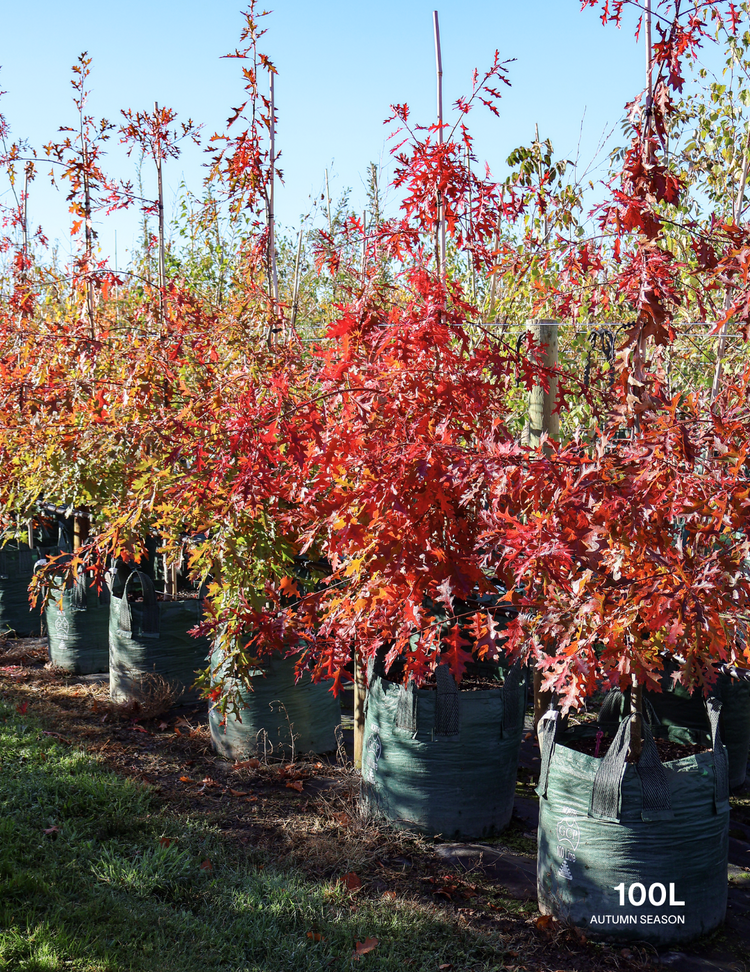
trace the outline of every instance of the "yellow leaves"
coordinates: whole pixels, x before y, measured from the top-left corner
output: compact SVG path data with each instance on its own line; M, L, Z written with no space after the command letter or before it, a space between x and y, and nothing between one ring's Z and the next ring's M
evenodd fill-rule
M347 564L344 570L344 575L348 577L359 573L362 564L365 558L363 556L358 558L352 558Z

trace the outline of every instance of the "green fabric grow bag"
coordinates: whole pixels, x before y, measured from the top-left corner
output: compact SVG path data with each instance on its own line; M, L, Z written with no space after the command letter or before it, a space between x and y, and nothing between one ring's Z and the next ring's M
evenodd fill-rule
M41 607L31 608L29 601L28 587L32 579L36 562L44 556L41 549L24 547L19 548L6 546L0 549L0 633L12 630L18 637L40 636L42 615Z
M460 692L446 665L437 668L437 690L416 689L411 681L406 687L379 676L370 676L363 744L362 771L362 800L366 808L397 826L447 838L484 837L502 830L511 819L523 722L524 677L517 666L509 670L502 688Z
M726 750L720 740L718 726L720 703L710 699L713 751L661 764L648 726L644 726L643 753L637 765L625 763L630 737L630 719L624 719L604 759L593 758L555 741L559 713L547 712L539 726L542 757L539 785L538 896L540 911L576 925L590 938L645 941L655 945L671 945L703 935L721 924L726 912L729 809Z
M99 593L94 582L84 576L79 576L73 585L63 589L59 588L51 594L45 610L45 618L48 635L50 661L60 667L77 674L105 673L109 668L109 629L110 591L105 585Z
M727 750L729 762L729 785L732 789L740 787L745 782L750 751L750 682L733 678L722 672L712 690L713 695L721 701L720 733ZM664 691L643 693L652 705L661 724L666 726L704 732L709 732L709 722L703 695L699 690L691 695L682 685L672 685L670 671L666 671L662 680Z
M252 692L232 681L230 685L238 689L241 706L237 713L228 711L225 720L213 704L209 710L209 723L213 747L219 754L236 760L259 754L291 757L293 748L295 754L333 752L337 747L335 729L341 723L340 704L330 691L330 682L313 683L307 672L295 683L295 658L270 657L262 660L263 667L253 674ZM211 665L213 674L220 670L219 652L214 652Z
M202 617L201 599L157 600L153 583L148 576L135 570L124 581L121 595L117 597L118 585L113 586L109 616L109 647L110 695L115 700L135 699L141 700L149 698L151 676L158 676L183 692L183 700L198 699L198 691L192 688L197 672L206 666L209 644L207 638L194 638L187 632L199 623ZM141 587L143 599L135 603L128 601L128 593L137 585Z

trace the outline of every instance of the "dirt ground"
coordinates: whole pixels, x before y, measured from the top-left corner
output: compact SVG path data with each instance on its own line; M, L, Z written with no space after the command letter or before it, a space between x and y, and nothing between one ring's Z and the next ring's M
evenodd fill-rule
M657 954L656 949L591 944L576 930L539 915L533 896L533 854L535 837L523 815L517 815L497 848L519 864L526 883L504 882L478 856L467 870L450 865L458 859L433 841L392 829L363 816L358 807L359 775L348 761L343 744L339 756L300 758L293 764L253 759L235 765L212 752L205 703L169 708L169 697L156 698L144 709L110 703L107 677L75 677L47 664L46 642L40 638L0 642L0 698L42 719L50 735L66 744L86 750L118 773L139 780L171 814L202 814L245 854L262 854L281 867L294 865L315 881L342 880L359 894L387 899L408 898L428 903L475 929L502 933L520 968L550 972L598 972L672 967L684 972L701 969L750 970L750 946L733 935L718 933L689 953ZM532 771L521 769L518 803L531 802Z

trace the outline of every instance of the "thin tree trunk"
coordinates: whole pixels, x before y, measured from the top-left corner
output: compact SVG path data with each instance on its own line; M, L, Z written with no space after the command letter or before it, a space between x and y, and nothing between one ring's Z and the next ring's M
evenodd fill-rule
M437 110L438 132L438 145L442 147L444 143L443 120L443 86L442 82L443 76L439 24L438 11L433 11L433 18L437 82ZM437 197L437 232L436 247L438 275L445 283L446 273L446 237L444 208L441 194L438 190Z

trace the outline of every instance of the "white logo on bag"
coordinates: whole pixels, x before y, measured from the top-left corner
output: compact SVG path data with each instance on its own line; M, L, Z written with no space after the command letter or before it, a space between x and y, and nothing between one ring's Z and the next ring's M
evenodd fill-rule
M69 631L69 623L65 615L60 612L59 616L56 620L55 625L56 632L59 639L58 649L62 651L66 650L66 641Z
M576 856L575 852L579 845L581 837L580 830L577 819L578 814L576 810L566 806L562 811L563 815L557 825L557 838L558 842L557 853L562 862L557 872L559 877L569 881L573 880L573 875L570 869L569 862L576 862Z

